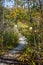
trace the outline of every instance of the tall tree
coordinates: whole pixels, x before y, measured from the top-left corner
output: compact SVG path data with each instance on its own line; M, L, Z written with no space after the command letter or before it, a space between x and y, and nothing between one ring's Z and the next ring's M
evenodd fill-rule
M3 3L4 5L4 0L0 0L0 41L1 47L3 47L2 42L3 44L3 38L4 26L3 21L4 23L4 8Z
M41 16L40 23L40 28L41 40L41 52L43 48L43 5L42 0L39 0L39 7Z

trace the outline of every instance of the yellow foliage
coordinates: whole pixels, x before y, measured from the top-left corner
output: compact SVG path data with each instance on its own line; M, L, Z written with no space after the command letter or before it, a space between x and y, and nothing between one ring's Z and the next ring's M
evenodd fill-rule
M22 22L18 22L18 26L21 28L28 28L28 24L27 26L24 22L24 25Z

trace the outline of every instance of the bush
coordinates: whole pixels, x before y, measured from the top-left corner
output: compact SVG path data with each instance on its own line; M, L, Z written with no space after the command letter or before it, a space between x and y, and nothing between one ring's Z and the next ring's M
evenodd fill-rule
M27 40L28 42L31 41L29 42L34 43L34 36L31 32L29 35L28 33Z
M30 43L34 43L34 37L33 33L28 31L29 30L24 29L22 32L22 33L27 39L28 44L30 40Z
M18 34L13 32L12 33L10 32L5 32L4 36L3 37L3 45L9 48L11 47L15 47L18 43Z

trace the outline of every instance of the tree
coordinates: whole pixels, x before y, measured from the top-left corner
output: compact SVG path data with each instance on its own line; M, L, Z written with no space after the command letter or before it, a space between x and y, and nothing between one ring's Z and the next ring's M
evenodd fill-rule
M2 49L3 47L3 38L4 26L4 5L3 7L4 1L2 0L0 0L0 40L1 38L0 42ZM1 40L2 40L2 41L1 42Z
M40 35L41 39L41 50L42 52L43 44L43 5L42 0L39 0L39 8L41 16L40 23L40 34L41 36Z
M21 5L22 3L22 1L20 0L14 0L15 4L16 7L17 5L17 7Z

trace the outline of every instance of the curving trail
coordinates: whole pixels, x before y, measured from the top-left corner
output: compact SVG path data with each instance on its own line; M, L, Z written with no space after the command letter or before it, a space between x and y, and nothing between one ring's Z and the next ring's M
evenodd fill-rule
M18 44L19 42L19 45L15 48L14 48L8 52L8 54L3 55L8 58L9 57L14 58L18 58L20 55L20 51L25 49L26 43L27 45L26 38L19 33L20 35Z
M27 45L26 39L22 34L21 36L21 32L20 34L17 28L17 25L15 28L18 33L19 37L19 43L18 41L19 45L15 48L14 48L7 53L9 54L5 54L4 57L5 58L10 58L8 57L12 58L14 58L12 57L16 58L20 56L20 51L25 49L26 43ZM0 64L1 65L5 65L7 64L1 63ZM9 62L11 61L6 61Z

